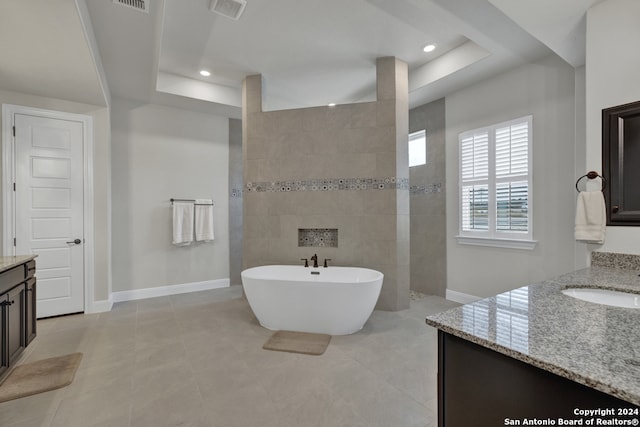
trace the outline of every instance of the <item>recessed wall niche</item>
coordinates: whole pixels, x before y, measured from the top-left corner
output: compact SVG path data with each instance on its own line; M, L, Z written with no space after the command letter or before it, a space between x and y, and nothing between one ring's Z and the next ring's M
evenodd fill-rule
M322 229L298 229L298 247L338 247L338 229L332 229L324 228Z

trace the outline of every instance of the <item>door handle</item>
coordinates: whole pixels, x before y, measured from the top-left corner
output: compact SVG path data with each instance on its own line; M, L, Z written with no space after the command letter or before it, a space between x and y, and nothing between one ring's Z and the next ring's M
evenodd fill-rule
M72 241L68 241L65 243L70 244L75 244L77 245L82 243L81 239L77 238L76 239Z

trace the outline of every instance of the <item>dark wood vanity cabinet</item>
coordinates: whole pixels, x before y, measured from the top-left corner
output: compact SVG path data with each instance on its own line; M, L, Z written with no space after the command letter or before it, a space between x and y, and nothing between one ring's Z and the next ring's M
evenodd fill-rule
M7 373L9 368L14 364L24 349L36 337L36 292L35 261L31 260L26 263L22 263L0 273L0 330L1 334L0 351L0 378Z
M438 427L496 426L513 425L587 425L575 413L576 408L591 409L608 408L613 414L623 410L624 419L634 418L640 408L630 403L492 350L442 331L438 331ZM575 424L560 424L559 419L578 420ZM554 423L538 423L532 420L549 420ZM620 424L592 424L597 425L624 425Z

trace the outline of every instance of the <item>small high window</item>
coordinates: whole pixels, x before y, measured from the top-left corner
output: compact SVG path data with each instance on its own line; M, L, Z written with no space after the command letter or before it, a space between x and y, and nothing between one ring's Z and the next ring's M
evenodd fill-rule
M408 146L409 158L409 167L417 166L426 164L426 130L420 130L422 131L414 132L409 134Z

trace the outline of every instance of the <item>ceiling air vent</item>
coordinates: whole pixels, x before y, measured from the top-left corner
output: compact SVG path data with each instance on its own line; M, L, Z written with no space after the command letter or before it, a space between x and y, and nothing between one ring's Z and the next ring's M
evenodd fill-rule
M148 6L148 0L113 0L113 3L125 6L142 12L149 13Z
M235 20L238 20L242 14L246 6L246 0L211 0L210 7L211 11Z

